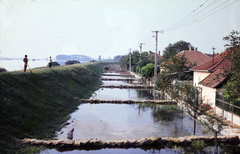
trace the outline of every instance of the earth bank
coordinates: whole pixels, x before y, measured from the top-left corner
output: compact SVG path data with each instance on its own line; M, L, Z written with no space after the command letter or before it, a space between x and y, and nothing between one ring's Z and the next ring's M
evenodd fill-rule
M52 139L55 135L55 130L60 129L59 126L69 118L68 115L77 109L79 102L76 98L83 99L89 98L94 91L98 89L101 82L99 79L105 65L111 64L113 63L104 62L106 63L91 63L77 64L69 66L60 66L49 68L40 68L32 69L32 73L29 72L25 73L19 71L17 72L8 72L0 74L0 130L0 153L26 153L27 148L24 148L22 144L18 140L25 138Z

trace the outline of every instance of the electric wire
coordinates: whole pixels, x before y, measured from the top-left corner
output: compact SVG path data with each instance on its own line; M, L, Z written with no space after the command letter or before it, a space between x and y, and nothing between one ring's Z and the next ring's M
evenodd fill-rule
M206 13L202 15L195 19L193 19L193 20L183 24L170 29L164 31L169 31L177 29L191 25L208 17L220 11L236 2L237 0L227 5L226 5L223 7L215 11L214 10L220 7L224 4L230 0L228 0L223 3L214 8L213 10L209 11ZM212 12L213 11L215 12Z
M188 16L190 16L203 6L206 4L204 3L206 3L210 0L208 0L206 1L202 4L196 9L194 10L189 14L177 22L169 26L162 30L165 30L169 28L177 25L181 23L190 18L192 18ZM216 1L218 0L214 0Z
M225 4L230 1L228 0L216 6L216 3L220 0L215 0L212 2L209 2L209 1L210 0L207 0L203 3L197 8L192 12L180 20L173 24L167 27L162 30L161 31L162 35L165 31L166 32L174 30L185 27L191 25L208 17L224 9L229 6L238 1L239 0L236 0L230 3L231 4ZM146 39L145 39L144 43L146 44L152 39L151 35L150 33ZM210 3L207 5L208 2Z
M230 0L227 0L216 7L205 13L195 18L190 20L191 21L185 21L185 22L175 26L169 29L164 28L166 29L164 29L165 32L168 31L174 30L180 28L185 27L197 22L206 18L220 11L229 6L238 1L239 0L236 0L231 3L224 6L222 6L224 7L221 6L225 4ZM210 5L214 3L214 2L210 4L208 5ZM218 8L221 7L223 7L221 8L219 9ZM217 9L218 9L219 10L215 10Z

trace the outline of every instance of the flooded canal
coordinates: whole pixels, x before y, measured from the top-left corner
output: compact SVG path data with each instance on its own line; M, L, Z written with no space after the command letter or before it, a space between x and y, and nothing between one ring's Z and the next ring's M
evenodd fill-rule
M143 137L149 137L153 136L158 137L178 137L195 135L200 136L213 136L213 133L206 127L196 122L196 127L194 127L194 122L193 118L189 116L177 105L165 105L143 104L91 104L88 103L79 105L77 110L74 113L70 114L71 118L67 121L71 124L64 127L61 131L57 132L57 139L67 139L67 133L74 127L73 140L97 138L103 141L112 140L120 140L125 139L130 140L134 139L139 140ZM155 94L154 90L144 90L108 88L101 88L95 92L90 99L113 100L146 100L161 99L161 96ZM53 154L58 153L156 153L175 153L176 149L171 149L145 150L139 148L133 149L103 149L95 150L91 149L85 150L62 151L53 149L46 149L40 153L49 153ZM103 81L103 84L108 85L140 84L137 82L131 83L123 81ZM117 78L127 78L118 76ZM107 76L108 79L111 76Z

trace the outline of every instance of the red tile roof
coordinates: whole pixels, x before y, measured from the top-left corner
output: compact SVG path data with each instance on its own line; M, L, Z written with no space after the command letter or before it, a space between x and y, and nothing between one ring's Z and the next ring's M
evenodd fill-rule
M152 57L155 57L155 53L150 51L149 50L149 54L147 58L148 59L152 59ZM157 60L162 59L163 56L162 56L157 53ZM154 60L155 60L155 59L154 58Z
M201 81L198 83L201 85L213 88L217 88L220 84L221 85L222 82L225 81L226 77L225 77L222 75L223 71L223 69L218 69L213 73L212 73L205 78Z
M224 68L227 69L230 67L230 63L228 59L225 58L225 54L226 55L228 51L226 51L222 53L207 61L206 62L191 68L191 70L196 71L200 71L213 72L217 70L218 69Z
M190 62L192 63L192 64L197 63L197 65L201 64L211 59L210 57L206 55L199 51L192 51L184 50L182 51L177 54L176 55L176 56L181 58L184 57ZM171 64L171 62L172 64L171 59L167 60L167 61L162 63L162 65ZM185 64L188 66L190 65L190 63Z
M201 71L212 72L212 73L201 81L198 83L201 85L213 88L217 88L220 85L227 79L225 78L227 77L223 76L223 71L229 69L231 66L231 60L230 60L227 58L226 58L229 53L232 51L229 49L213 58L213 59L206 62L200 65L194 67L189 70L197 71ZM233 49L235 48L234 46Z
M210 57L206 55L199 51L192 51L184 50L177 54L178 55L185 57L188 61L192 63L192 64L197 63L197 65L199 65L211 59Z
M211 58L213 58L213 54L208 54L206 53L204 54Z

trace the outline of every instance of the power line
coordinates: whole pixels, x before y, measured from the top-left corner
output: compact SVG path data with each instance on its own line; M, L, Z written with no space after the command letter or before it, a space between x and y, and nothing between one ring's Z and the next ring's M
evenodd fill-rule
M200 8L207 2L210 0L208 0L202 4L196 9L194 10L189 14L177 22L169 26L162 30L165 30L169 28L179 24L179 23L183 22L190 16L194 13L196 12L194 11L196 11ZM215 0L215 1L216 1L217 0Z
M173 28L166 30L167 31L168 31L178 28L178 27L182 27L192 23L193 22L197 22L195 21L199 19L197 18L204 16L201 14L205 13L204 15L206 14L205 12L214 5L217 1L218 0L215 0L215 1L211 3L200 11L201 12L198 12L189 18L190 19L185 20L185 22L181 24L176 26ZM228 1L230 0L226 0L225 2L219 5L213 9L207 12L208 13L222 5Z
M206 13L199 16L194 19L190 19L190 18L185 20L184 23L178 24L180 25L172 26L173 28L168 29L166 28L165 27L164 31L169 31L180 28L188 26L196 22L204 19L216 13L229 6L236 2L238 0L236 0L233 2L227 5L226 5L219 9L218 8L220 7L229 1L230 0L227 0L211 10L207 12ZM216 0L212 3L207 6L213 5L213 3L215 3ZM200 13L199 11L198 14ZM190 20L192 21L187 21ZM217 8L218 10L216 10ZM206 8L205 9L206 11ZM215 10L217 11L214 11ZM212 12L213 11L215 12Z

